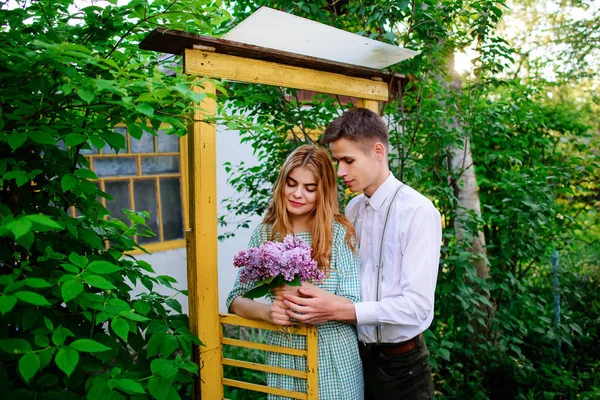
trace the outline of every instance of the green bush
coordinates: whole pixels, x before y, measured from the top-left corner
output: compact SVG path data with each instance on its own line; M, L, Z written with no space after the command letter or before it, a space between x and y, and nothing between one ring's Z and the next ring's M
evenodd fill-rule
M127 220L112 219L98 198L112 198L99 190L84 154L88 149L109 146L117 152L127 147L123 136L113 131L117 123L125 123L132 138L154 134L162 123L172 127L166 134L184 135L191 104L203 97L190 91L190 81L171 60L138 49L138 42L155 26L209 31L229 15L207 1L132 1L124 7L91 5L80 8L73 0L4 2L0 11L0 132L0 383L3 398L12 399L115 399L150 396L159 399L179 399L199 369L190 359L192 346L200 343L188 330L188 322L176 300L153 291L157 285L171 287L174 278L154 275L150 265L128 254L139 247L132 238L151 234L145 223L148 213L126 211ZM132 299L132 287L140 282L148 291ZM178 74L165 74L170 69Z

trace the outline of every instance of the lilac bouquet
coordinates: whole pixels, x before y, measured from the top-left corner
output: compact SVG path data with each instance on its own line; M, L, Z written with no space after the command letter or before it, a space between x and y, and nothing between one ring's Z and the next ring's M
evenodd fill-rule
M301 239L288 234L282 242L267 242L263 245L238 252L234 258L234 266L242 268L239 279L241 283L256 282L255 287L246 293L243 297L255 299L266 295L271 289L285 283L291 286L300 286L302 282L313 280L317 281L322 280L324 276L323 272L318 269L317 262L311 258L312 249Z

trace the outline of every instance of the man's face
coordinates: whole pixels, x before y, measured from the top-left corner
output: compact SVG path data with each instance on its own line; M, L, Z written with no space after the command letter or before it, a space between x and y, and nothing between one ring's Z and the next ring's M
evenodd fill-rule
M352 192L365 191L366 195L371 195L373 191L368 190L373 186L377 185L377 178L379 173L376 152L371 148L365 148L363 144L342 138L331 143L330 147L333 158L338 163L337 175L342 178L344 182Z

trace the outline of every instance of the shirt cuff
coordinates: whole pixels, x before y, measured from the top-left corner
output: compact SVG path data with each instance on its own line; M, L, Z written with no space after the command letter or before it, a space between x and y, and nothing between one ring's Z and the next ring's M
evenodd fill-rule
M373 301L368 302L363 302L355 303L355 309L357 325L372 325L378 323L377 312L377 302Z

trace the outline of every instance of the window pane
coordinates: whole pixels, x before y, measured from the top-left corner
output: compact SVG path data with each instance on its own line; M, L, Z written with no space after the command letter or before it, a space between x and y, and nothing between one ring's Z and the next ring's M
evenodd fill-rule
M180 239L184 237L184 235L182 201L180 178L164 178L160 180L161 203L164 240L171 240Z
M102 149L102 153L105 154L116 154L116 152L107 142L106 144ZM126 136L127 131L126 128L114 128L114 132L118 133L125 137L125 141L127 139ZM127 148L123 149L120 149L120 152L127 152Z
M159 235L158 212L158 208L156 192L156 180L135 180L134 185L135 211L148 211L151 217L146 220L146 223L157 236L147 237L138 236L138 243L142 244L156 242L160 240Z
M114 197L114 201L106 199L106 208L110 211L113 218L121 219L123 222L128 223L125 217L125 213L122 212L122 209L131 209L130 194L129 189L130 181L105 181L105 192Z
M94 167L94 171L98 177L115 176L128 176L137 175L137 165L135 157L116 157L114 158L94 158L93 163Z
M158 152L179 152L179 137L175 134L165 135L166 130L158 130Z
M157 156L155 157L142 157L142 174L144 175L162 173L179 173L179 156Z
M144 131L142 135L141 139L131 138L131 153L155 153L154 142L154 136L150 132Z

